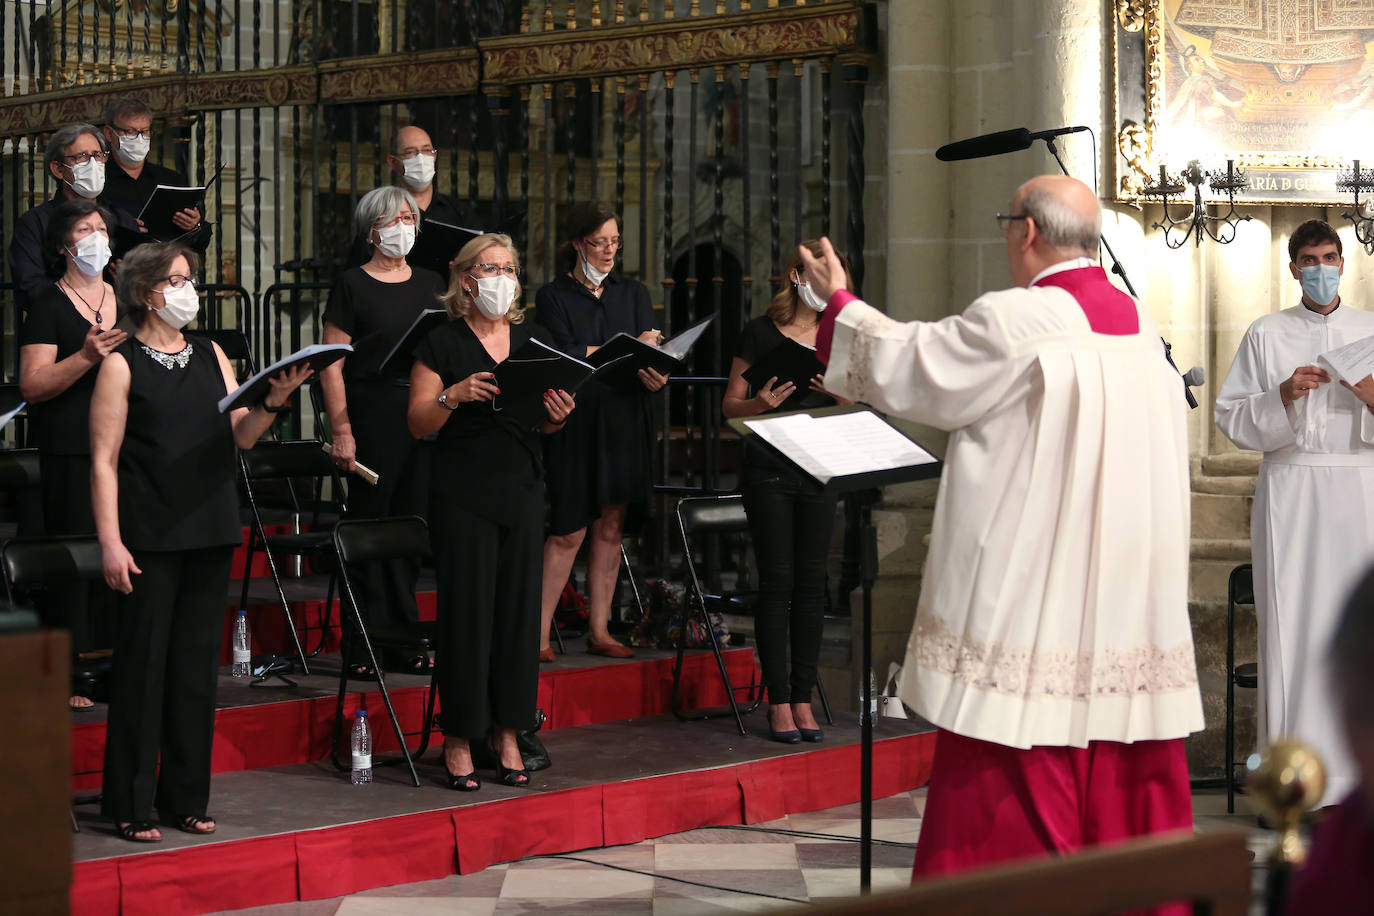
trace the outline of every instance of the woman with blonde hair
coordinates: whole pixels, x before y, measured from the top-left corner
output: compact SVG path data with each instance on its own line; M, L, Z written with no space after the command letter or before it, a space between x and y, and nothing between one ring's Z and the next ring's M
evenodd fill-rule
M757 649L768 695L771 738L784 743L823 740L823 734L811 710L811 695L816 683L825 601L826 563L835 511L835 496L821 492L809 478L770 456L759 446L747 441L740 481L759 572L759 596L755 611ZM803 391L792 381L771 378L753 392L743 374L789 338L814 349L820 316L827 303L811 290L799 253L794 248L784 288L775 295L766 314L750 321L741 332L721 410L727 418L752 416L784 409L803 409L832 405L838 400L823 389L821 374L813 377ZM819 242L812 240L801 243L819 256Z
M452 264L450 285L442 300L452 320L433 331L416 349L407 419L413 437L436 436L429 518L437 581L437 672L444 736L444 760L450 788L470 792L481 787L472 762L470 742L490 735L498 779L509 786L524 787L530 783L516 740L517 732L536 727L544 489L541 434L558 431L575 406L571 395L561 390L544 393L547 421L536 432L492 409L497 390L493 369L533 337L548 342L544 329L525 321L519 303L519 257L509 236L487 233L465 244Z

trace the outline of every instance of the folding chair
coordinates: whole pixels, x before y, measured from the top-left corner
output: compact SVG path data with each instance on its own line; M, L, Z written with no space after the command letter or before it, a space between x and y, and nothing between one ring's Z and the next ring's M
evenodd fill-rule
M737 495L683 498L677 506L677 518L691 590L683 616L683 625L679 634L673 675L672 704L674 715L682 721L697 721L726 715L725 711L689 713L682 708L680 690L688 618L694 613L699 615L709 639L732 712L741 735L748 735L742 721L742 711L736 699L736 691L749 690L749 704L743 712L753 712L762 702L761 684L752 683L746 687L735 687L731 682L709 614L711 607L743 607L739 598L705 594L695 567L691 539L693 535L721 535L748 531L742 496Z
M431 673L419 748L412 753L393 706L375 647L428 651L435 643L435 629L432 623L400 625L370 625L366 623L348 574L350 564L409 558L425 558L431 555L429 532L425 521L415 515L378 519L344 520L335 525L333 537L343 595L342 603L351 613L352 634L361 640L400 745L403 756L373 765L406 762L416 788L421 787L413 759L423 755L428 746L433 728L436 687L435 675ZM343 709L348 679L348 666L341 663L335 727L331 757L337 769L344 770L339 751L344 731Z
M264 554L304 673L309 674L308 659L322 652L327 638L329 617L336 586L337 570L331 572L321 626L320 645L308 655L303 649L284 590L275 554L286 554L302 558L324 559L333 557L334 547L331 531L317 529L334 525L344 508L338 503L326 504L323 513L320 499L311 500L310 531L298 531L304 514L293 481L307 478L315 481L316 493L325 477L331 480L334 494L340 493L336 467L318 440L262 441L253 448L239 452L242 484L252 521L243 570L240 607L246 608L254 554L261 550ZM264 513L264 499L259 490L270 482L280 483L278 507L294 530L278 534L268 534Z
M17 610L14 590L28 587L63 585L76 581L95 580L103 578L102 556L98 541L94 536L56 538L17 538L9 540L0 549L0 561L10 610ZM76 803L88 803L100 800L98 795L92 798L79 798ZM72 816L73 833L80 830L73 811Z

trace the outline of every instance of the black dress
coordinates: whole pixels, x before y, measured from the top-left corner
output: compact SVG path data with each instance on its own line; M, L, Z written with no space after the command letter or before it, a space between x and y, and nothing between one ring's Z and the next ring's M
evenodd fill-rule
M227 388L213 346L189 340L178 361L152 353L132 337L114 351L130 365L127 422L118 460L120 536L142 572L131 576L133 593L120 597L104 767L103 814L119 821L147 821L154 804L165 818L205 814L208 797L218 666L233 548L241 541L236 480L236 456L229 417L216 409Z
M426 515L429 472L429 449L410 435L406 418L409 401L409 367L403 367L383 376L379 365L424 309L439 307L438 296L445 290L435 273L414 270L404 282L385 284L358 267L341 271L331 292L323 319L351 336L355 350L343 362L345 389L357 460L379 474L379 484L373 487L354 479L348 489L348 518L376 518L399 515ZM363 564L349 571L362 597L364 617L377 624L413 623L419 619L414 594L419 572L419 561L400 560ZM350 650L350 658L356 662L358 655Z
M826 565L835 515L836 497L824 493L808 477L766 452L764 447L748 443L745 450L741 486L759 573L759 596L754 609L757 647L770 704L809 703L816 683L826 597ZM763 316L751 320L740 333L735 357L753 366L786 339L771 318ZM811 391L801 399L801 410L834 404L832 397Z
M468 402L456 407L436 436L435 466L444 469L432 479L429 519L437 579L437 670L444 734L455 737L482 738L492 724L522 730L534 728L537 696L541 587L543 486L539 435L500 418L488 402ZM436 372L446 388L479 371L490 371L496 364L465 320L456 320L436 329L416 350L416 359ZM548 342L544 329L521 323L510 327L510 349L513 353L532 336Z
M648 502L651 485L652 414L650 392L643 388L621 388L593 381L577 392L576 408L563 429L546 440L547 477L550 505L549 534L569 534L583 528L600 516L605 506L625 504L642 509ZM549 331L555 348L584 359L589 347L602 345L618 332L637 335L653 327L653 313L648 290L643 284L612 274L606 277L600 299L566 273L541 288L536 297L536 319Z
M99 367L97 363L57 396L29 407L32 440L39 450L43 532L50 536L86 536L95 534L90 485L90 403ZM46 625L67 627L71 632L73 651L79 653L110 646L114 627L115 593L101 581L59 588L37 604ZM92 326L57 284L49 286L32 299L19 336L19 345L56 345L55 361L59 362L83 350L86 335ZM103 310L103 327L112 328L115 322L115 306L112 296Z

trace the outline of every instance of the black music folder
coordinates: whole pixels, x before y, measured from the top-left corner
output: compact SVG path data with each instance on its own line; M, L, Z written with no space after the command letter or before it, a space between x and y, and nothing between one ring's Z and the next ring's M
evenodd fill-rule
M527 429L537 428L548 420L543 394L550 389L560 389L572 394L588 381L621 364L617 361L596 366L563 353L532 337L514 353L495 367L495 383L500 392L491 403L493 411Z
M823 489L839 492L873 488L895 483L939 477L944 463L869 408L858 405L842 405L811 410L731 419L728 424L745 438L762 444L765 448L808 476Z
M408 374L415 347L432 331L450 320L447 311L441 308L423 310L402 337L381 362L379 366L379 374L386 375L394 371L404 371Z
M449 264L467 242L483 234L483 230L461 227L422 216L414 247L406 260L414 267L424 267L438 272L447 277L449 273Z
M608 370L601 378L609 384L627 387L643 387L637 376L639 369L651 368L662 374L671 374L680 369L685 358L712 321L715 316L708 316L659 346L646 343L627 333L618 333L588 357L587 362L595 366L607 366ZM609 368L612 363L616 364L613 370Z
M785 409L794 409L811 392L810 381L815 375L825 375L825 365L819 360L815 348L806 346L790 338L785 338L783 342L775 347L743 373L743 378L754 391L758 391L772 378L776 377L779 384L791 380L797 390L780 405Z
M204 200L207 189L219 176L219 169L204 186L182 186L157 185L138 215L149 236L159 241L177 241L190 233L174 224L172 217L184 209L200 209L204 213Z
M232 392L219 400L218 408L221 413L241 407L252 407L265 398L270 388L270 377L286 369L305 363L317 373L322 369L353 352L353 347L348 344L313 344L305 347L277 361L258 372Z

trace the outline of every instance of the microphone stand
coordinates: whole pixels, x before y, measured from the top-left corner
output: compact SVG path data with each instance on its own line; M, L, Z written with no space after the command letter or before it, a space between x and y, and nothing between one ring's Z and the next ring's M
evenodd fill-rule
M1139 299L1139 295L1127 276L1124 266L1111 247L1104 235L1099 235L1101 248L1106 251L1112 262L1111 271L1119 277L1133 298ZM1072 177L1060 155L1053 137L1043 137L1046 146L1065 176ZM1182 380L1182 376L1172 358L1171 353L1172 347L1170 343L1161 337L1166 360ZM1183 385L1186 401L1191 409L1196 409L1199 405L1195 397L1185 381Z

